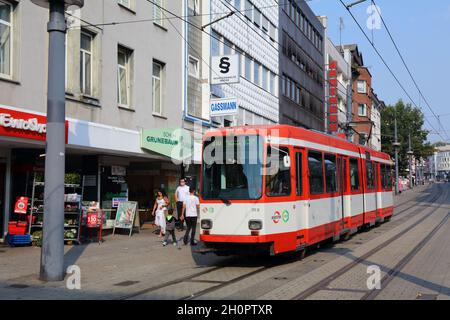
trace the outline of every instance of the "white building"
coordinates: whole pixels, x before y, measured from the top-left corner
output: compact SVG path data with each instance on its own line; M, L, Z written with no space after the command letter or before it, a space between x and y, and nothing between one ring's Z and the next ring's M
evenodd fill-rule
M210 28L211 34L211 56L238 54L240 63L240 82L235 84L217 85L211 85L212 98L236 98L239 110L237 115L233 116L216 117L212 119L214 124L227 126L238 125L269 124L279 122L278 79L278 53L278 7L270 0L211 0L211 13L216 15L211 17L213 21L228 12L235 10L241 10L230 17L212 24Z

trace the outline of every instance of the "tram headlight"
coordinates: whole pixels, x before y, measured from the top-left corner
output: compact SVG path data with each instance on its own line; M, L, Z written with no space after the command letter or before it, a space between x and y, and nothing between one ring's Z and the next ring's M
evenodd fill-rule
M262 221L260 220L250 220L249 223L249 229L252 230L261 230L262 228Z
M207 230L212 229L212 221L208 219L204 219L202 220L201 221L201 227L202 229L206 229Z

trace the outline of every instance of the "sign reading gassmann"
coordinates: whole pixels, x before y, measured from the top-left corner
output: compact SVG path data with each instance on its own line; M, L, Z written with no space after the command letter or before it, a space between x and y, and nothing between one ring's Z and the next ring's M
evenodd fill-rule
M239 66L240 64L239 59L239 55L224 55L222 56L213 56L211 59L211 84L224 84L239 83Z
M210 108L210 116L213 117L228 115L232 115L237 114L238 110L238 106L237 101L235 98L228 98L224 99L211 99Z

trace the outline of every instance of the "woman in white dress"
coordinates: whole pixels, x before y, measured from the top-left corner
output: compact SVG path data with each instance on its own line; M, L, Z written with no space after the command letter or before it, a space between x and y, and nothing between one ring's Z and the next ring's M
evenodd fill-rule
M167 204L166 200L163 195L163 193L159 190L157 193L153 210L152 215L155 216L155 224L160 228L160 232L159 237L163 237L165 234L165 212L167 209Z

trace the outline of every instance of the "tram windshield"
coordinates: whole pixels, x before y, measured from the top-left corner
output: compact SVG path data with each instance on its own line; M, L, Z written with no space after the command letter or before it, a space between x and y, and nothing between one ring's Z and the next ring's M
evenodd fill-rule
M263 168L262 164L263 154L263 140L261 136L257 135L239 135L237 136L215 136L211 137L204 143L203 158L202 187L202 198L210 200L221 200L227 203L230 200L255 200L261 198L262 194L262 186Z

